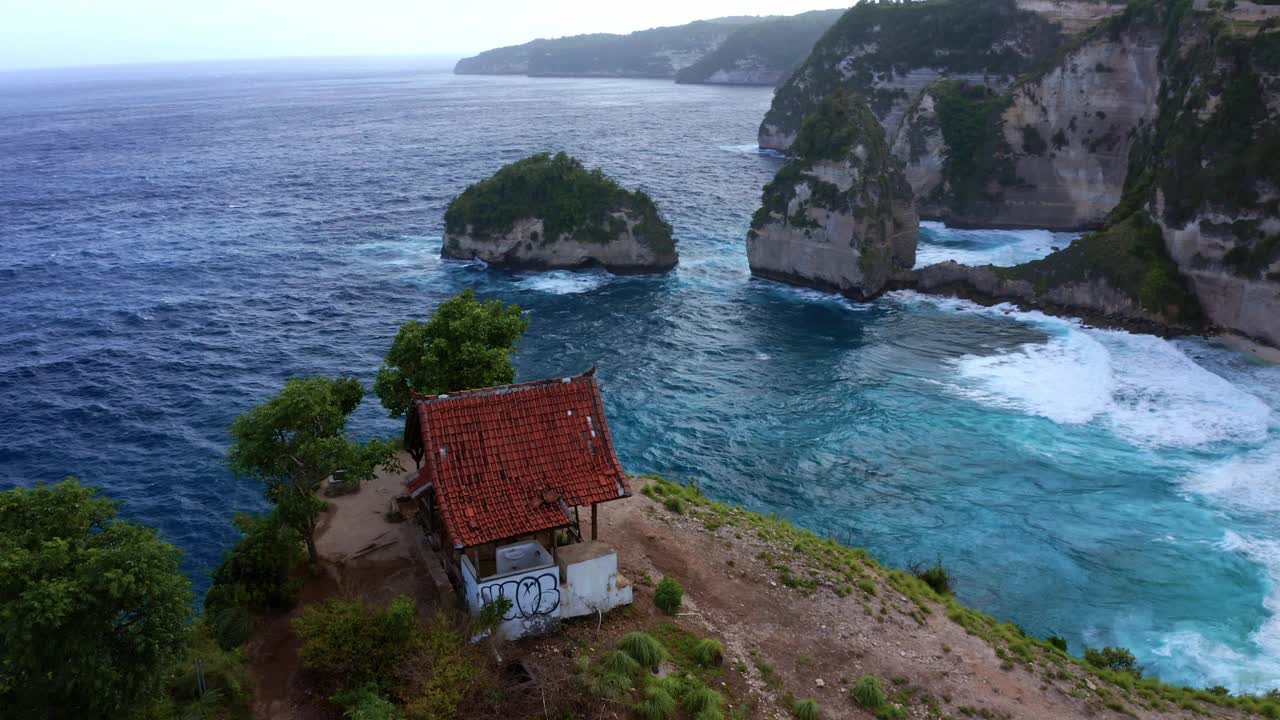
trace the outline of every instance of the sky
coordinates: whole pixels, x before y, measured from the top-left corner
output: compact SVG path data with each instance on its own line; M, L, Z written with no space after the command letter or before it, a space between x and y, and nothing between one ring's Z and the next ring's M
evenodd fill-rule
M827 0L645 0L625 2L602 0L0 0L0 70L130 63L293 57L396 55L466 56L493 47L522 43L532 39L595 32L625 32L728 15L793 14L809 10L842 7L849 3Z

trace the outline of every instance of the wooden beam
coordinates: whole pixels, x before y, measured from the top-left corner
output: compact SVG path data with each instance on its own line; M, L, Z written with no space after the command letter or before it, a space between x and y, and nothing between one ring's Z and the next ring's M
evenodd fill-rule
M593 541L597 539L598 535L598 503L593 503L591 506L591 522L592 526L591 533L591 538Z

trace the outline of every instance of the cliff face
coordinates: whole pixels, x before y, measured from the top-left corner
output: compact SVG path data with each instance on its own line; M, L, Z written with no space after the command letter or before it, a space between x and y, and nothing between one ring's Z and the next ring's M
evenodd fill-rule
M1107 4L1035 0L1035 9L1053 8L1052 15L1021 8L1016 0L951 0L907 3L860 3L851 7L815 46L808 59L781 85L759 130L760 147L788 150L803 119L829 93L841 87L864 95L892 139L905 111L914 104L922 89L941 79L955 79L1004 91L1019 77L1054 59L1068 37L1059 24L1065 17L1079 19L1112 11Z
M662 272L674 268L678 259L671 226L662 219L653 201L643 192L625 190L598 170L587 170L576 160L563 153L535 155L502 168L493 176L469 187L451 202L445 214L445 232L442 257L454 259L479 259L498 267L514 269L572 269L599 266L616 273Z
M1241 2L1229 12L1211 13L1186 10L1170 19L1169 27L1179 40L1160 61L1165 85L1159 100L1159 121L1145 128L1135 148L1126 190L1125 206L1142 206L1160 223L1166 248L1185 274L1213 324L1280 348L1280 7Z
M893 153L902 159L921 214L957 225L1105 230L1089 237L1090 253L1056 253L1039 266L1008 271L947 267L900 275L900 282L925 289L944 288L1080 313L1181 328L1207 324L1280 346L1280 52L1280 6L1240 1L1221 5L1189 0L1143 0L1076 13L1080 5L1024 0L1007 17L1013 28L1029 13L1080 34L1046 54L1017 54L1034 61L1032 70L1013 83L992 82L989 52L969 56L970 64L949 62L973 47L952 34L936 47L944 77L925 84L898 115L898 102L909 92L910 63L886 69L869 59L885 52L868 31L857 36L847 14L782 89L762 128L762 144L789 145L787 103L820 94L830 85L871 84L876 115L889 130ZM1102 243L1141 248L1143 268L1081 267L1081 262L1129 265L1129 257L1097 251ZM1142 238L1158 237L1159 253L1146 240L1136 245L1126 240L1140 225ZM977 58L988 64L983 78L965 77ZM915 4L914 13L952 5L928 0ZM1025 29L1007 37L1030 39L1036 34ZM875 11L892 14L900 5ZM874 31L884 37L887 24Z
M1165 33L1158 28L1143 27L1116 37L1099 32L1065 55L1050 71L1015 86L1005 96L943 81L926 87L893 137L894 152L907 163L907 173L924 215L961 226L1002 226L1065 229L1100 228L1121 198L1131 149L1139 128L1153 120L1160 81L1157 62ZM974 144L974 130L981 131L983 145Z
M496 236L471 234L467 232L446 234L441 256L453 259L478 259L496 267L524 270L579 269L599 266L618 274L633 274L661 272L673 269L677 263L675 247L668 234L655 236L645 225L645 219L623 208L608 214L611 237L606 241L587 240L575 234L563 234L556 240L547 239L545 222L538 218L525 218L514 223L510 231Z
M761 207L754 216L746 243L752 274L791 283L835 291L863 300L881 294L893 274L913 266L919 225L908 185L899 163L890 153L879 124L862 97L843 92L832 93L800 129L795 145L796 154L764 190Z

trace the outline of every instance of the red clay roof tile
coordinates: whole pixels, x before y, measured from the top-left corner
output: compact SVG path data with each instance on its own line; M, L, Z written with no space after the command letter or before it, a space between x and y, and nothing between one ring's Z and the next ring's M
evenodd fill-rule
M617 499L631 493L613 446L598 385L592 372L572 378L548 380L414 399L424 451L423 468L407 489L416 496L430 482L448 535L455 546L472 546L569 525L561 500L569 508Z

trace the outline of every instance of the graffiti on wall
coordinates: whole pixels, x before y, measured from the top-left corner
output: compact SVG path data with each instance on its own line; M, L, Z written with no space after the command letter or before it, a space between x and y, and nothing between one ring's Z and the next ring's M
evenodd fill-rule
M479 588L481 604L486 605L501 597L505 597L512 603L503 619L505 621L520 618L530 618L553 613L560 605L560 595L557 573L550 572L535 576L527 576L502 582L496 582Z

